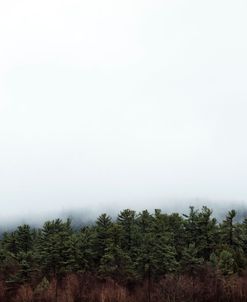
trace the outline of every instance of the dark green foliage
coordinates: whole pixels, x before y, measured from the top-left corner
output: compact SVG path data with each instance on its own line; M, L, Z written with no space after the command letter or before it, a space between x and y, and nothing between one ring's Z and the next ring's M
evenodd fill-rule
M94 248L93 246L95 253L95 262L98 267L100 264L101 259L105 254L108 244L109 240L111 240L110 231L110 229L112 225L112 221L111 217L104 213L100 216L99 217L96 222L96 226L94 228Z
M104 255L102 256L100 261L99 272L102 276L111 277L115 279L128 281L130 279L134 276L133 266L132 261L130 255L126 251L126 249L122 248L121 243L122 238L123 240L123 227L121 224L113 223L109 226L108 233L108 237L106 241L106 246L104 251Z
M231 210L221 224L217 223L216 219L212 217L212 211L205 206L199 211L190 206L189 215L180 215L176 213L167 214L158 209L151 213L145 210L140 213L128 209L122 210L115 220L106 214L100 215L94 224L76 230L72 229L70 220L64 221L58 219L46 222L41 229L36 230L27 225L19 226L16 231L3 234L0 243L0 273L4 276L8 288L13 288L19 284L28 284L34 282L36 288L45 279L47 284L54 278L61 280L67 273L88 274L94 274L101 278L110 278L123 282L138 282L142 280L148 280L148 285L153 280L157 280L171 274L188 274L194 278L199 274L202 268L209 267L219 274L228 276L234 274L243 272L247 267L247 218L242 222L235 222L236 212Z
M70 250L70 266L72 271L84 272L88 270L93 270L94 266L94 260L95 252L93 247L94 241L94 234L93 230L87 227L84 227L79 233L75 233L71 236L70 245L71 243Z
M222 240L224 244L227 244L232 247L237 245L236 235L235 230L234 219L236 216L236 211L234 210L230 210L232 211L229 211L226 217L221 226Z
M10 287L14 287L19 284L29 283L32 278L35 268L33 245L34 238L33 233L29 225L23 225L18 227L16 231L9 233L4 233L1 243L0 255L1 259L1 271L5 274L6 278L7 285Z
M133 247L133 242L135 239L136 226L135 219L135 215L136 217L135 211L134 211L127 209L119 213L117 220L117 223L121 226L120 233L120 243L122 248L126 251L130 252Z
M219 267L221 271L224 275L229 275L233 274L236 270L237 267L235 262L233 254L229 251L228 250L224 250L220 253L219 260Z
M41 267L46 273L55 275L63 273L71 270L70 263L71 265L72 247L73 247L72 240L72 231L70 222L68 219L65 223L58 219L53 221L49 221L44 224L39 240L38 254L39 260L41 263Z
M195 276L197 272L198 271L199 271L201 266L203 263L203 258L198 257L198 251L196 247L195 248L195 243L191 244L189 244L189 246L183 250L181 261L182 271L183 271L190 274L190 275Z

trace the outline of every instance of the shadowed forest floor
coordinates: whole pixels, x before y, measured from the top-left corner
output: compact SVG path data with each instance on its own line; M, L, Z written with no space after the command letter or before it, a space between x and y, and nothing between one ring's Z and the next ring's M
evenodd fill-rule
M10 290L5 287L3 281L1 284L0 301L5 302L36 302L105 302L189 302L194 301L203 302L213 302L217 301L221 302L230 301L236 302L247 301L247 277L243 276L239 277L233 276L227 278L214 275L213 273L204 271L201 278L193 278L189 276L169 276L158 281L151 281L149 285L148 279L141 283L120 284L112 280L101 280L89 275L80 275L72 274L65 276L58 283L55 279L49 280L43 280L33 288L33 284L25 284Z

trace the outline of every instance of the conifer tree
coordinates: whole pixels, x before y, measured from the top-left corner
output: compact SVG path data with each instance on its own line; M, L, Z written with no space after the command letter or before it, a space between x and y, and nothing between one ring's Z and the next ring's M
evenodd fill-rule
M218 241L219 243L219 232L216 219L211 217L212 213L212 210L211 210L205 206L203 206L201 211L198 214L198 222L197 220L198 225L197 229L198 231L196 243L196 246L198 250L198 256L204 258L207 262L210 258L210 256L212 252L216 249L217 243Z
M229 275L233 274L236 271L237 267L234 258L233 254L228 250L222 250L219 257L219 267L221 271L224 275Z
M198 256L198 251L193 242L192 244L191 244L183 250L181 261L180 260L182 271L183 271L190 274L191 276L195 276L198 271L200 270L201 266L203 263L203 258L199 257Z
M143 230L141 243L137 260L138 268L139 272L143 278L151 278L154 276L164 275L169 272L176 271L178 264L176 260L176 252L171 240L170 234L166 227L164 215L163 217L160 210L155 210L155 217L153 217L145 210L139 217L139 224Z
M48 273L52 273L54 277L61 273L66 272L69 268L69 257L71 245L70 246L71 241L70 241L72 233L71 223L68 219L64 224L59 218L55 220L46 222L43 227L40 239L39 246L40 261L42 264L44 271Z
M168 230L170 234L170 239L176 251L176 258L177 260L181 258L181 254L183 249L186 244L186 235L184 223L183 218L177 213L172 213L172 214L168 216Z
M120 241L121 239L121 244L122 248L128 252L132 249L134 237L135 219L135 211L133 211L129 209L124 209L126 210L121 211L117 218L117 221L120 226L121 224L121 236Z
M107 242L107 247L106 247L104 256L101 259L99 270L100 273L106 276L109 276L117 280L126 280L124 281L131 280L134 276L133 265L130 257L127 252L122 249L120 245L122 232L121 233L122 227L120 224L113 223L110 229L110 237Z
M16 243L18 252L24 252L26 253L32 249L33 241L33 232L30 227L29 225L25 224L23 225L18 227L16 233Z
M231 247L235 246L236 243L237 245L235 234L235 230L234 219L236 216L236 211L234 210L232 210L228 212L228 213L225 220L223 222L221 226L221 228L222 240L224 244L227 244Z
M95 262L94 264L95 253L93 249L94 237L93 231L88 227L85 227L80 230L80 232L72 235L71 237L70 258L69 256L70 266L73 271L84 272L86 272L90 270L92 271L94 270Z
M94 245L95 257L95 261L96 265L100 265L101 258L105 255L106 250L108 242L110 238L110 229L112 225L112 221L111 217L104 213L105 214L100 215L97 220L96 223L95 232Z
M190 210L189 215L184 214L182 215L186 218L184 222L186 236L186 240L187 246L191 245L192 244L196 245L198 237L199 226L198 223L198 210L194 210L196 209L192 206L190 206Z

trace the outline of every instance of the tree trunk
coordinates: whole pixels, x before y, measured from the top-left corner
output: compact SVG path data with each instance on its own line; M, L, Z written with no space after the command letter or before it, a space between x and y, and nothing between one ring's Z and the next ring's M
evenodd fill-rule
M151 272L150 267L149 265L148 274L148 302L151 302Z

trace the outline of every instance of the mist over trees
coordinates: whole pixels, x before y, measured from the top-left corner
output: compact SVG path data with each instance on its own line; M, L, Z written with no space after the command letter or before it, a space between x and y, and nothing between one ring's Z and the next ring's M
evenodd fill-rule
M70 219L65 220L58 219L45 222L41 228L33 228L26 224L19 226L13 231L3 233L0 243L0 301L97 301L101 302L112 301L126 302L138 301L247 301L247 217L240 221L236 219L237 214L235 210L230 210L222 221L218 222L209 208L203 206L200 210L190 207L188 215L175 213L167 214L158 209L151 213L146 209L139 213L129 209L122 210L114 220L106 213L101 214L94 223L77 228L73 228Z

